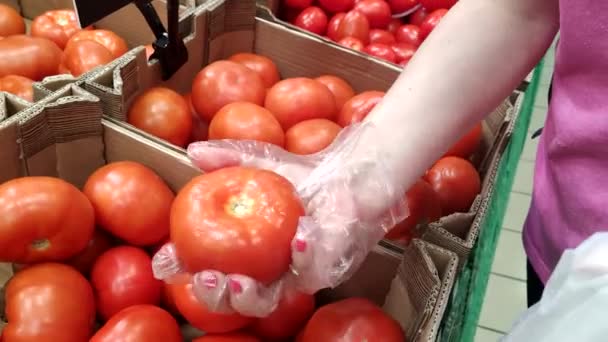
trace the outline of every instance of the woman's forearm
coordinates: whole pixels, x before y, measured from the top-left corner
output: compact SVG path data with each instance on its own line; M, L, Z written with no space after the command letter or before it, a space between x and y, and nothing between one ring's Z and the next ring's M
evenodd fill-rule
M558 29L559 13L557 0L462 0L444 17L442 23L424 43L383 100L366 119L375 126L362 137L357 153L367 153L373 148L388 165L393 174L394 181L405 186L413 184L418 177L454 143L508 96L540 59L552 41Z

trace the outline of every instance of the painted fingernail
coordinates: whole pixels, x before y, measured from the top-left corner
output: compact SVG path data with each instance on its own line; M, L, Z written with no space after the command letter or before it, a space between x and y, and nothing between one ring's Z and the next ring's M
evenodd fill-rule
M211 274L204 276L203 282L204 286L210 289L212 289L216 288L218 284L218 280L216 276Z
M307 250L307 245L306 241L297 239L295 242L295 247L296 251L301 252L305 252L306 248Z
M229 284L231 291L237 294L241 293L243 290L242 286L241 285L238 281L234 280L230 280L229 283Z

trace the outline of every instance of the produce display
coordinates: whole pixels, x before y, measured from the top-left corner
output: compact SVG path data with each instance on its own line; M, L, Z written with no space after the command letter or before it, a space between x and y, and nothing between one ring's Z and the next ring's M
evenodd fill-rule
M0 3L0 90L14 94L28 101L33 101L33 92L30 85L35 81L40 81L46 77L63 74L70 74L77 77L98 67L106 64L121 56L128 51L128 46L124 39L113 32L89 27L80 29L75 12L67 9L50 10L34 18L31 23L30 34L26 35L26 21L14 8Z
M362 52L389 62L405 66L415 53L417 49L439 23L442 18L458 0L317 0L282 0L279 18L312 33L323 36L343 46Z

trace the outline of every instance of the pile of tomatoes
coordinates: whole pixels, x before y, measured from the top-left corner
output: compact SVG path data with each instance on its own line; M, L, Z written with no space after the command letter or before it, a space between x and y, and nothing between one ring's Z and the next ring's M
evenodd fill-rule
M33 101L33 92L32 85L34 81L40 81L46 77L61 74L70 74L77 77L97 67L108 63L121 56L128 51L128 46L124 39L111 31L88 27L84 29L80 28L74 10L52 10L44 13L33 19L29 35L26 35L26 28L25 21L17 11L9 6L0 3L0 90L16 95L28 101Z
M367 53L384 60L404 66L408 63L418 48L457 0L282 0L281 18L303 29L319 35L325 36L343 46Z
M317 308L314 296L296 292L286 293L273 313L265 318L253 318L234 313L214 313L195 297L190 272L212 266L219 270L240 272L264 282L274 281L289 266L291 245L297 222L303 211L290 182L272 172L254 169L229 168L195 177L175 195L154 171L138 163L126 161L108 164L94 172L87 181L82 191L61 179L49 177L27 177L15 179L0 185L0 261L13 263L15 273L5 287L4 313L7 323L2 332L1 342L13 342L39 340L109 342L121 341L144 342L182 342L183 338L180 325L188 324L208 334L193 341L201 342L224 341L243 342L297 340L303 342L330 341L361 341L380 336L387 342L404 342L404 336L399 324L366 298L350 298ZM168 284L154 278L151 256L169 239L173 242L185 269Z

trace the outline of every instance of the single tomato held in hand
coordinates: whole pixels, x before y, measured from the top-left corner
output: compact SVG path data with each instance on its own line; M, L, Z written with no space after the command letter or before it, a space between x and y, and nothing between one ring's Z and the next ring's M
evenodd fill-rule
M52 10L44 13L34 19L31 26L31 35L35 37L47 38L57 44L59 48L64 49L72 36L82 30L79 25L76 13L72 10L64 9L66 10Z
M355 92L348 82L336 76L328 75L324 75L314 79L317 81L325 85L332 93L334 97L338 111L342 108L345 103L353 97L355 96Z
M458 212L468 212L475 199L481 191L481 180L478 172L470 162L464 159L456 157L446 157L441 159L427 172L426 179L438 195L440 199L443 215L449 215Z
M280 76L278 68L274 62L269 58L261 55L250 53L239 53L230 57L228 60L241 64L254 71L261 77L266 87L270 88L280 80Z
M181 342L184 340L177 322L168 312L158 307L151 305L136 305L122 310L115 315L91 338L89 342L114 342L118 341L149 342L155 341L170 342Z
M8 75L0 78L0 91L8 92L32 103L34 99L33 82L32 80L25 77L14 75Z
M112 62L114 58L109 50L102 45L92 40L81 40L69 44L64 52L61 63L62 67L69 71L73 76L78 77L100 66L102 66Z
M20 14L15 9L8 5L0 4L0 37L5 37L15 35L21 35L26 33L26 28L24 20Z
M321 8L314 6L305 9L296 17L295 21L295 25L301 28L316 34L321 35L325 35L327 31L328 23L328 18L324 11Z
M287 151L297 154L304 155L314 154L323 150L329 146L340 132L342 127L332 121L325 119L313 119L309 120L303 121L291 127L286 133L286 142L285 147Z
M382 99L386 93L378 91L367 91L359 94L350 99L343 107L340 112L336 121L340 126L345 127L354 123L358 123L364 120L365 118Z

